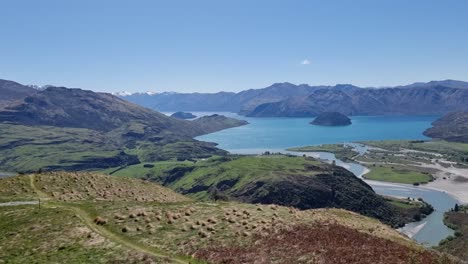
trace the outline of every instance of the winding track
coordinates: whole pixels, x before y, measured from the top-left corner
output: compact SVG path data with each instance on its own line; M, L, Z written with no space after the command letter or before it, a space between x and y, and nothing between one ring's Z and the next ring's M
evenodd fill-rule
M57 207L74 212L83 222L86 225L93 231L102 236L118 244L122 245L126 247L154 257L165 259L170 261L173 263L188 264L192 263L179 257L166 254L162 252L156 252L148 247L126 240L114 233L101 226L96 225L92 217L85 211L81 209L74 206L61 203L60 205L54 203L53 206L46 203L44 206ZM29 178L31 187L37 194L41 202L51 200L49 196L36 187L35 182L35 175L30 173Z

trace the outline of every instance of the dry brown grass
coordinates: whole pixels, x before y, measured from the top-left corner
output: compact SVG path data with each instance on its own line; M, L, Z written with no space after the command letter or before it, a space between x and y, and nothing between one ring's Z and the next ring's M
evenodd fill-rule
M36 194L30 185L29 179L26 175L17 176L5 178L0 178L0 201L2 200L6 201L13 200L29 200L37 198Z
M169 189L153 183L140 180L120 177L115 177L85 172L81 173L63 172L50 172L35 175L36 185L51 196L60 201L95 200L114 201L160 202L162 203L173 202L190 201L187 197L180 195Z

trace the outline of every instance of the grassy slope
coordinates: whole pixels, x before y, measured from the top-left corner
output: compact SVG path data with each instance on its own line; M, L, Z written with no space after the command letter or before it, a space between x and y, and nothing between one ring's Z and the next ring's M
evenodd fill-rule
M296 157L290 157L282 155L266 155L262 156L238 156L218 157L196 162L164 162L151 164L152 168L146 168L142 165L133 165L112 174L118 176L126 176L143 178L158 182L175 190L200 200L217 199L242 201L244 202L287 205L303 209L326 207L334 207L343 208L380 219L385 222L396 226L413 220L413 217L407 217L403 214L399 214L397 209L375 193L364 183L345 170L310 158Z
M440 250L456 256L468 262L468 206L464 206L459 208L461 209L457 212L452 211L445 214L444 222L450 227L456 230L455 236L442 241L438 248Z
M94 232L77 218L72 212L60 209L44 208L38 209L32 206L18 206L14 207L0 207L0 263L117 263L121 261L128 263L139 263L144 258L143 254L135 252L111 241Z
M0 246L0 259L13 263L54 262L80 263L84 262L103 263L163 263L176 261L180 263L197 263L197 261L183 256L192 255L202 259L217 261L212 256L219 256L219 250L228 250L232 259L229 263L247 256L239 248L251 248L259 239L267 245L279 238L290 254L266 255L266 261L299 262L312 258L326 263L340 258L344 260L360 259L360 263L388 263L407 263L414 259L434 264L439 257L436 253L425 250L397 232L375 220L339 209L323 209L300 211L286 207L231 203L200 203L178 198L175 193L171 202L135 201L127 192L120 192L125 199L97 200L95 195L88 195L80 180L75 181L76 176L96 187L96 193L106 192L108 184L116 185L131 182L129 190L143 190L146 196L161 194L160 186L153 190L137 180L100 176L93 174L70 174L43 174L34 176L20 176L0 180L0 186L8 186L17 190L16 197L25 199L31 196L31 190L44 199L42 209L32 206L0 207ZM65 201L59 196L51 196L49 190L54 188L63 189L66 194L72 189L75 194ZM284 232L301 232L300 241L283 237ZM95 225L91 220L96 217L107 220L104 225ZM256 247L251 256L265 255L261 247ZM0 188L0 197L11 197L10 191ZM335 245L341 241L349 241L338 250L330 245ZM303 244L309 239L314 240L314 248ZM24 183L32 179L28 188ZM316 240L318 234L322 239Z
M274 180L275 178L280 177L280 174L301 175L312 176L324 171L322 170L316 170L304 171L304 165L316 166L323 163L317 161L279 155L272 155L268 156L243 156L215 157L195 162L165 162L149 163L155 166L152 168L144 168L144 164L133 165L112 174L118 176L126 176L149 179L150 178L159 182L163 182L172 169L189 168L191 172L179 180L169 183L168 186L174 189L181 190L186 190L192 188L194 184L213 185L220 181L225 180L240 179L230 190L237 190L253 179L258 180L265 178ZM208 199L209 195L204 191L196 197Z
M0 129L1 136L0 141L0 154L3 158L0 162L0 170L9 171L23 171L28 172L46 168L73 170L81 170L125 166L129 162L166 160L178 158L185 159L207 157L213 154L224 154L225 152L215 148L213 144L186 139L172 138L162 139L155 143L144 140L134 140L127 143L121 135L137 128L129 126L125 131L112 131L107 133L81 128L62 128L47 126L37 126L33 127L27 126L6 124L2 123ZM124 156L120 153L124 151Z
M45 90L35 93L8 109L0 111L0 157L0 170L18 172L32 172L40 169L77 171L78 170L104 169L119 166L124 167L130 164L176 159L180 160L202 158L214 155L224 155L228 152L219 149L212 143L197 141L192 137L236 126L244 125L248 122L217 115L205 117L192 121L178 120L149 109L133 104L109 94L59 87L50 87Z
M17 125L0 124L0 132L2 136L0 139L0 146L2 158L0 165L3 170L18 171L22 171L35 170L55 164L70 165L79 160L84 160L88 157L111 157L117 154L117 151L113 150L115 146L110 139L107 143L98 133L88 129L43 127L38 127L34 128L25 126Z

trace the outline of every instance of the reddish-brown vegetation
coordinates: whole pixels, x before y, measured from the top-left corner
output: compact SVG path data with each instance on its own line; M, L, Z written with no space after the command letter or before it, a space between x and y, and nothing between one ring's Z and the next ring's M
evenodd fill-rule
M410 248L404 245L381 238L376 237L338 224L322 224L318 225L298 225L293 228L283 229L263 236L258 234L253 235L248 245L229 247L208 247L195 252L196 257L212 263L298 263L367 263L371 264L382 263L425 263L437 263L438 257L435 253L424 249L416 248ZM244 232L247 236L251 234Z

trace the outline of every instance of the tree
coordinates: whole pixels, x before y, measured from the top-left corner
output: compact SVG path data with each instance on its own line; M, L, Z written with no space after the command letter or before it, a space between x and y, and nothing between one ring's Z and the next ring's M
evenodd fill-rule
M454 211L457 212L459 211L459 205L456 203L454 207Z

